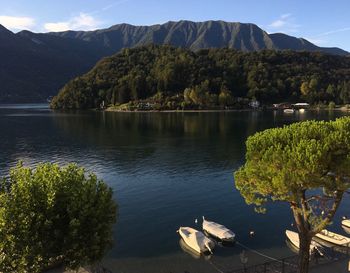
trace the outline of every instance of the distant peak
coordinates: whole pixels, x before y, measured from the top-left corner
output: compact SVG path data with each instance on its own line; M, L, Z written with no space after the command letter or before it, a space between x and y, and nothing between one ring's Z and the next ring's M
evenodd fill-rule
M0 23L0 33L6 33L13 34L13 32L12 32L2 25Z

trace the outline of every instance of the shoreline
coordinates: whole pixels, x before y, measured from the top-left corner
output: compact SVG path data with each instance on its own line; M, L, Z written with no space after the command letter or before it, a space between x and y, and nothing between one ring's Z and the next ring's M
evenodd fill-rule
M190 110L128 110L112 109L106 108L108 109L101 110L99 111L107 112L136 113L187 113L206 112L241 112L260 111L265 111L262 109L229 109L225 110L213 109L208 109L194 110L196 109Z
M224 112L222 113L229 112L251 112L270 111L283 112L284 109L266 108L251 109L247 108L243 109L206 109L178 110L127 110L115 109L108 108L104 109L92 109L96 111L108 112L131 113L217 113ZM303 110L308 111L333 111L350 112L350 109L347 109L343 107L331 109L327 108L311 108L313 107L306 109ZM295 112L299 112L299 109L296 109ZM285 113L288 114L293 114L291 113Z

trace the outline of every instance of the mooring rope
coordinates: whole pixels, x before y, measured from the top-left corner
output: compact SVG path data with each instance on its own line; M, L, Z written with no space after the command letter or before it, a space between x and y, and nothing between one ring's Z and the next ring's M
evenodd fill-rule
M243 244L236 241L236 244L244 248L249 251L254 253L260 256L264 257L268 259L276 262L283 263L283 261L267 255L251 248ZM219 266L212 261L210 260L206 260L217 272L221 273L225 273L226 272L221 269L219 267ZM285 265L291 266L295 267L297 265L289 263L288 262L284 262Z
M216 271L222 273L226 273L223 271L216 265L210 260L207 260L207 261Z
M257 254L266 258L267 258L271 260L278 261L282 262L281 261L277 259L270 256L264 254L260 252L250 248L249 247L244 245L241 243L239 243L238 241L235 243L246 249Z
M252 249L247 246L243 245L245 244L240 243L237 241L236 243L242 247L254 253L256 253L256 254L271 260L278 262L283 263L283 261L267 255L256 250ZM289 263L288 262L284 262L286 265L293 266L293 267L297 265Z

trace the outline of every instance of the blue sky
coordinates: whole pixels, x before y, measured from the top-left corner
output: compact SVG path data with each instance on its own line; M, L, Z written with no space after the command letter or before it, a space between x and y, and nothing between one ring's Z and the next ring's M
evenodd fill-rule
M58 1L46 0L0 0L0 23L15 32L23 29L27 29L37 32L60 31L69 29L78 30L90 30L109 27L114 24L127 23L138 25L148 25L184 19L196 21L213 20L222 20L232 22L245 22L255 23L269 33L281 32L298 37L303 37L320 46L337 46L350 51L350 0L245 0L200 0L85 0L62 0Z

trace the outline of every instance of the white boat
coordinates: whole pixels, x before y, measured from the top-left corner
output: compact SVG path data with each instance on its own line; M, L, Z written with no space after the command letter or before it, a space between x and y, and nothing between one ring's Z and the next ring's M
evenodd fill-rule
M235 237L235 233L229 229L222 225L211 221L206 220L203 215L203 222L202 226L203 230L209 234L210 235L223 242L234 242Z
M289 231L291 230L286 230L286 235L289 240L295 248L299 249L300 248L299 245L300 245L299 236L297 232ZM321 246L318 244L313 240L312 239L310 246L310 255L316 252L317 251L321 252L320 251Z
M284 113L294 113L294 109L288 108L289 109L284 109Z
M195 229L188 227L180 227L178 231L181 237L188 246L192 249L199 253L204 253L208 252L212 253L212 251L215 246L215 242L208 238L201 232Z
M350 219L346 219L342 220L341 225L342 223L342 226L349 228L350 228Z
M343 230L347 233L350 234L350 228L345 226L342 226Z
M324 229L319 233L316 234L315 237L329 243L340 246L348 246L350 243L350 238L347 237Z
M179 242L179 244L182 250L187 253L195 259L200 259L201 257L201 253L198 253L198 252L194 250L186 244L182 238L181 238Z

